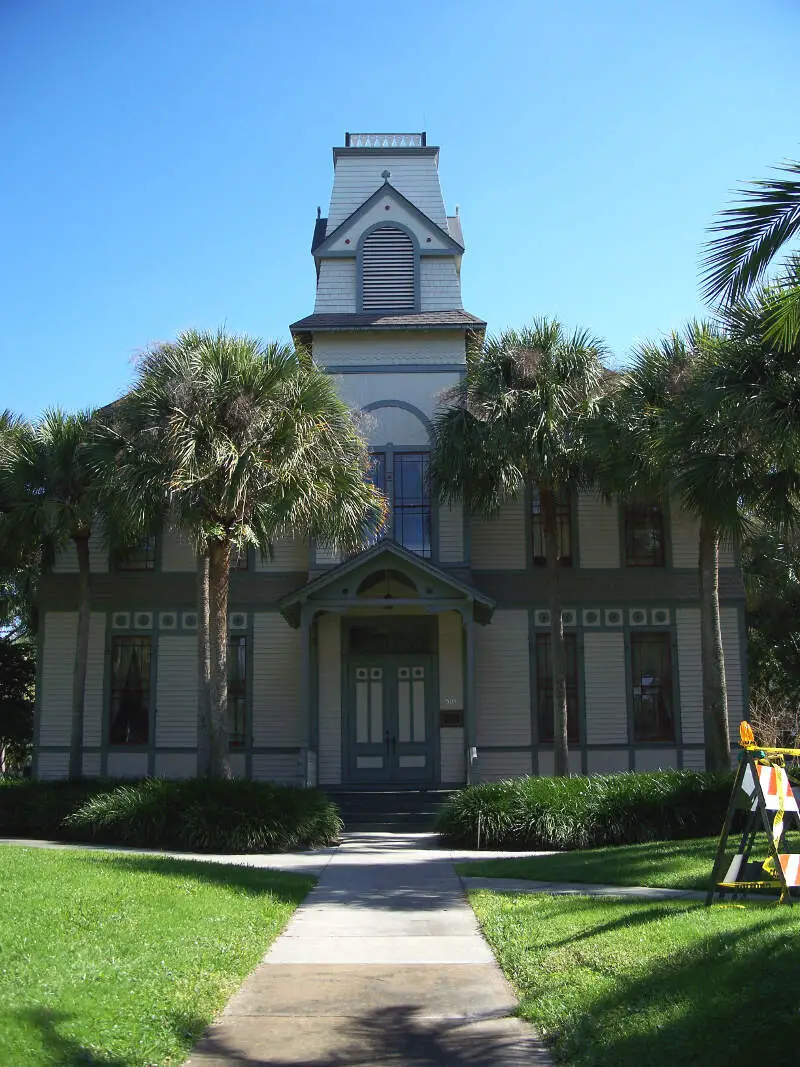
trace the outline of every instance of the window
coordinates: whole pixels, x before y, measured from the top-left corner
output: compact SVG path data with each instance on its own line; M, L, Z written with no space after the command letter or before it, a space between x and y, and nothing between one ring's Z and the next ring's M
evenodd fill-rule
M112 638L111 657L111 678L109 742L113 745L147 745L149 738L149 715L151 664L151 640L149 636L116 636Z
M396 453L394 457L393 501L393 521L394 539L408 550L426 558L431 557L431 510L428 481L428 468L429 458L427 453Z
M415 261L415 250L413 240L404 230L392 225L381 225L372 230L365 238L361 251L361 308L364 312L387 310L414 310L416 306Z
M663 512L660 504L656 503L641 505L627 505L624 509L625 546L626 567L661 567L665 565L665 545Z
M630 639L634 732L634 742L675 742L675 726L673 705L670 637L668 633L650 633L632 634Z
M249 569L248 550L246 547L238 551L232 548L230 560L230 571L246 571Z
M151 571L155 570L156 546L156 536L151 536L131 548L118 551L115 555L115 566L117 570L128 571Z
M556 498L556 520L560 561L561 566L572 566L572 517L571 494L566 490L558 490ZM531 496L532 530L532 551L534 566L544 566L546 562L543 520L539 492L534 486Z
M552 744L554 739L553 702L553 678L550 634L536 634L537 711L539 743ZM567 728L568 740L570 744L578 744L580 739L577 652L577 642L575 633L564 634L566 669Z
M246 636L228 636L228 711L229 741L231 745L239 747L245 745L246 717Z

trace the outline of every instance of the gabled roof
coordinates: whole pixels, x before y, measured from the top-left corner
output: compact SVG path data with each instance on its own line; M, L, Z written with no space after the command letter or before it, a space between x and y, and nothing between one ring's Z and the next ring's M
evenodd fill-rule
M299 626L300 608L308 599L341 581L343 577L373 562L376 571L388 562L401 564L405 569L418 574L429 581L433 580L451 591L455 597L472 602L475 620L485 625L490 622L496 603L477 589L392 541L382 540L337 566L330 569L286 596L278 602L279 609L289 623L295 627ZM353 595L352 599L354 607L360 601ZM420 597L420 604L425 605L425 599Z
M382 313L319 313L310 315L291 324L289 328L293 334L317 330L344 331L356 329L385 330L401 327L415 329L450 329L464 327L477 330L485 330L487 322L465 311L456 309L442 311Z
M327 247L336 240L342 231L353 224L371 209L378 200L385 196L388 190L397 198L398 202L420 221L435 231L444 244L452 248L454 254L463 254L465 247L456 240L444 229L427 216L411 201L402 194L386 179L382 185L338 226L331 233L327 234L321 244L314 246L314 256L324 255Z

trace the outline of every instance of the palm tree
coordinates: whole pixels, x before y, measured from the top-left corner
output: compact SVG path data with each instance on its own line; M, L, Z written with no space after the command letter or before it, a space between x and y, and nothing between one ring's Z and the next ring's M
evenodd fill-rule
M789 176L752 182L742 190L742 201L720 212L720 219L710 229L719 235L707 243L702 281L704 296L732 307L763 279L770 265L781 250L800 233L800 161L787 161L775 169ZM791 252L784 262L779 297L773 302L766 325L771 339L786 348L800 337L800 256Z
M162 490L179 526L189 535L208 570L209 700L209 774L226 778L230 774L227 715L227 620L231 553L252 546L265 555L275 538L288 531L294 536L317 536L344 548L358 548L384 520L384 499L365 478L368 467L367 449L331 379L303 353L288 346L225 333L187 331L174 342L155 346L141 361L132 392L119 404L117 471L130 496L148 514L152 513L154 485ZM200 715L204 704L204 652L201 647L199 666L201 676ZM199 583L202 609L205 565Z
M539 493L549 594L551 650L553 678L554 774L568 775L566 668L560 585L560 549L557 522L557 500L562 493L574 490L587 479L588 460L584 432L595 401L601 392L605 374L600 360L606 346L585 330L567 334L559 322L542 318L522 330L510 330L476 345L468 352L466 374L435 421L431 477L442 503L461 499L470 511L487 516L495 515L504 501L516 499L530 488Z
M85 681L87 669L90 613L90 562L89 541L101 502L101 491L87 464L86 447L91 434L92 417L90 412L71 414L55 409L45 412L40 421L33 424L18 423L0 436L0 493L4 501L3 533L6 549L13 545L20 559L36 557L45 570L51 565L57 553L73 543L77 555L79 582L78 624L73 679L68 777L81 778Z

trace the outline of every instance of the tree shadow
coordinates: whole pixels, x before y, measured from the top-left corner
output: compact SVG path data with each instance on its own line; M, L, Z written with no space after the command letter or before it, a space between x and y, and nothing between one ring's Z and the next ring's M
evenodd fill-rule
M138 1067L132 1059L115 1057L89 1048L78 1041L65 1035L59 1030L59 1026L72 1018L69 1014L44 1008L32 1008L17 1012L17 1017L28 1029L37 1032L40 1044L40 1058L36 1060L38 1067L86 1067L90 1064L100 1067Z

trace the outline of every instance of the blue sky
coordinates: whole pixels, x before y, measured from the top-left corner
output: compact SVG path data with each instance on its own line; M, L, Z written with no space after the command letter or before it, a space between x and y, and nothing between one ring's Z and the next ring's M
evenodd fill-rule
M425 130L441 151L440 172L448 210L460 205L467 247L463 273L464 305L497 330L545 314L594 330L623 361L636 340L657 336L703 312L696 271L705 230L738 182L766 175L771 164L800 154L798 135L800 7L795 0L668 0L549 0L408 0L401 4L251 0L0 0L0 366L3 372L0 405L33 417L48 405L76 408L106 403L126 389L136 352L187 327L217 327L272 337L288 337L287 324L313 310L314 274L309 248L317 204L326 211L332 175L331 150L347 130Z

